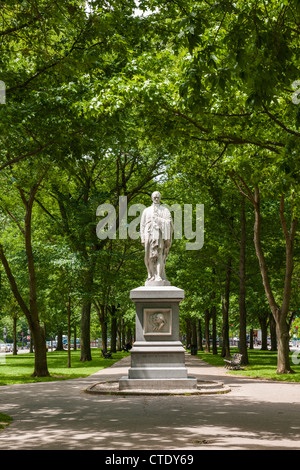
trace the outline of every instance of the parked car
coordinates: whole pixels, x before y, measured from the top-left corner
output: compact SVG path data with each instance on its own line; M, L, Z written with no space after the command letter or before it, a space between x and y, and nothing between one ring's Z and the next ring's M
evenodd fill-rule
M12 352L13 350L13 344L9 343L0 343L0 352Z

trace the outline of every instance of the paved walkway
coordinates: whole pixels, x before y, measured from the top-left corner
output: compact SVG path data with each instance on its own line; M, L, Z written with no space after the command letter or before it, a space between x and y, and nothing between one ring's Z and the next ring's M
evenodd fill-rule
M104 380L118 380L121 376L126 375L129 365L129 358L125 358L111 367L103 370L87 378L66 381L6 386L0 387L0 411L13 417L13 423L0 433L0 450L187 450L210 449L259 450L300 449L300 384L274 382L229 376L224 369L210 366L193 356L186 355L186 363L190 375L196 375L199 380L219 380L231 386L231 392L219 395L183 396L133 396L93 395L83 392L92 384Z

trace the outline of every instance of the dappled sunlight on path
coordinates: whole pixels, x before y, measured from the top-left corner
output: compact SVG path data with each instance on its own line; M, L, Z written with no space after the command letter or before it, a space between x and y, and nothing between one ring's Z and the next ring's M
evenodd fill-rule
M12 416L15 421L0 434L0 449L90 449L149 450L166 449L300 449L300 384L274 383L227 375L224 369L215 368L204 363L197 358L187 355L186 362L190 375L195 375L202 380L222 380L231 386L232 391L226 395L200 396L131 397L96 395L89 395L83 391L90 385L100 380L115 380L126 374L130 363L128 358L87 378L67 381L8 386L0 388L0 411Z

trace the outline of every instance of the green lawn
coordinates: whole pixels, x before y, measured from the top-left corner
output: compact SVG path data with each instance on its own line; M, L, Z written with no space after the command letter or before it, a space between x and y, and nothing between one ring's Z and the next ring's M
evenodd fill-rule
M34 353L19 353L17 356L9 355L2 356L0 360L0 385L7 385L11 384L39 382L63 380L84 377L88 376L102 369L110 366L117 361L129 354L125 352L112 353L112 359L107 359L101 358L101 349L92 349L92 361L84 362L80 362L80 351L71 351L71 368L67 368L67 351L55 351L47 353L47 357L48 369L51 377L42 378L30 377L34 369Z
M0 431L4 429L4 427L10 424L12 420L13 419L9 416L5 414L0 412Z
M246 376L254 378L262 378L280 381L300 382L300 363L298 366L292 362L292 352L291 355L291 367L294 373L290 374L276 374L277 362L277 351L262 351L258 349L254 349L252 350L248 350L249 365L243 366L243 370L235 371L228 371L228 373L241 376ZM218 355L214 355L211 353L207 353L198 351L197 356L209 364L224 368L224 360L220 355L220 349L218 349ZM239 352L237 348L231 348L231 354ZM299 361L300 359L300 350L299 352Z
M100 349L92 349L92 361L86 362L80 362L80 351L71 351L71 368L67 368L67 351L58 352L56 351L47 353L48 367L51 377L43 378L31 377L34 367L34 354L29 353L19 354L17 356L7 355L1 357L0 364L0 385L5 385L19 383L65 380L89 376L97 371L110 366L115 362L128 355L130 353L120 352L114 353L112 359L106 359L102 358ZM240 375L256 378L263 378L282 381L287 381L300 382L300 365L294 365L291 359L291 367L295 373L291 374L276 374L277 352L254 349L255 350L248 350L249 365L243 366L243 370L237 371L228 371L229 374ZM208 363L224 369L224 360L220 355L220 348L217 355L198 351L197 356ZM231 348L231 354L238 352L237 348Z

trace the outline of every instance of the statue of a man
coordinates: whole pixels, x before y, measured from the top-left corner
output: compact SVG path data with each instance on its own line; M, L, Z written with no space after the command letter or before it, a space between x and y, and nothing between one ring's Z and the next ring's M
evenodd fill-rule
M161 194L156 190L151 197L153 204L143 211L141 219L141 241L145 248L145 263L148 273L148 277L144 285L170 285L170 282L166 279L165 268L166 260L172 243L173 223L170 212L167 208L160 206Z

